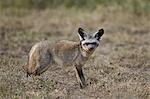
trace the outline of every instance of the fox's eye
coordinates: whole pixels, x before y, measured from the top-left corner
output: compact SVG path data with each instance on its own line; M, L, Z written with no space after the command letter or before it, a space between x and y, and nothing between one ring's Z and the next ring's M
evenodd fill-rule
M96 46L98 46L100 45L96 43Z
M98 44L94 42L90 44L96 45Z
M88 46L89 44L90 43L85 43L82 45Z
M98 46L99 44L95 42L91 42L93 43L85 43L82 45L87 46L91 44L92 45Z
M94 41L93 45L98 46L99 44L95 42Z
M94 42L90 44L97 46L99 45L99 44L95 42Z

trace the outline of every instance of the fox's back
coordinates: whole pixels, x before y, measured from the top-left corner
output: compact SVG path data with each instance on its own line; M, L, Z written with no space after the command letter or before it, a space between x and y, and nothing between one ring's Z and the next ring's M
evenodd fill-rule
M55 42L55 44L53 41L53 43L49 41L42 41L34 45L31 50L29 54L29 59L31 60L35 60L33 59L34 57L36 61L37 60L39 59L37 58L42 59L46 61L51 60L60 65L68 65L72 64L76 57L78 56L79 52L79 43L77 42L70 41L66 40L62 40L62 41ZM48 55L52 56L50 58L52 59L47 59L44 57Z
M61 65L68 65L72 64L78 55L79 53L79 43L77 42L70 41L64 40L62 41L60 41L55 44L53 49L52 50L53 57L56 62L57 63Z

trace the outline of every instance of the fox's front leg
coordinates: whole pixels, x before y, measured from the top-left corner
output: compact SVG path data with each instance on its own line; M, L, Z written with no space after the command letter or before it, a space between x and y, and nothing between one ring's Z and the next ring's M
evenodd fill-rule
M83 73L82 66L80 65L76 66L75 67L76 75L77 79L80 84L81 89L82 88L86 86L85 78Z

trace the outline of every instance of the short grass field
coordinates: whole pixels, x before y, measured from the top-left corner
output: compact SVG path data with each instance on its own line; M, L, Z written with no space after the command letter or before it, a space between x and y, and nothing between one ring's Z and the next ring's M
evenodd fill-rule
M47 9L41 10L33 9L32 10L26 9L9 9L1 10L0 15L0 99L150 99L150 15L148 14L137 15L125 10L111 6L100 6L92 10L93 9L88 10L84 8L85 9L80 10L72 8L68 9L63 7L59 7L55 9ZM79 41L77 34L78 27L82 27L87 31L92 33L96 32L99 28L104 28L105 32L101 40L101 43L89 60L83 68L86 79L88 86L81 90L76 79L74 68L73 66L66 66L62 67L58 66L54 66L50 67L47 71L40 76L26 77L26 73L24 72L22 67L27 61L27 56L31 48L35 43L43 40L56 41L64 39L66 40Z

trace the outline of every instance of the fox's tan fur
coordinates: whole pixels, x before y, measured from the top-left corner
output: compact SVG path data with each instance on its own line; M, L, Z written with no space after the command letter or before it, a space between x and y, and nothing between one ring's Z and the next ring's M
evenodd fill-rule
M75 66L76 73L77 79L80 84L81 87L84 87L86 85L85 80L82 69L82 67L88 59L89 57L93 52L94 51L88 51L84 50L82 46L81 47L81 42L75 42L63 40L56 43L52 43L48 41L42 41L36 44L31 48L28 58L28 62L26 66L25 67L26 73L27 71L27 76L32 74L35 75L39 75L46 71L50 66L55 64L60 65L71 65Z

